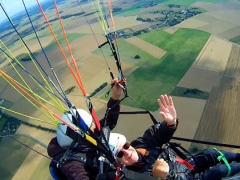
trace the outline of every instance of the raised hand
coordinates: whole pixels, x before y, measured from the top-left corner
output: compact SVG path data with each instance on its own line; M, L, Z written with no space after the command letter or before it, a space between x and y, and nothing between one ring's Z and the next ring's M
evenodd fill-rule
M116 100L120 100L123 90L121 86L118 84L121 84L126 83L126 79L120 80L119 81L116 77L114 80L113 78L111 82L112 88L112 99Z
M160 114L165 122L169 125L176 125L176 121L177 115L173 102L172 97L168 96L165 94L166 95L162 95L161 94L160 99L157 100L161 110L160 113Z

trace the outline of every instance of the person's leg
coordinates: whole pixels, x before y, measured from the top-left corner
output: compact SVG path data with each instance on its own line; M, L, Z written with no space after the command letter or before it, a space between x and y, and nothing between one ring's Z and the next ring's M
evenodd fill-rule
M222 180L222 174L220 170L215 166L214 168L209 168L211 169L207 170L202 174L201 173L200 179L203 180Z
M231 163L233 161L235 161L240 162L240 153L234 153L226 151L221 151L224 155L228 162Z
M213 149L210 148L205 150L204 151L193 156L193 158L197 167L200 172L201 170L201 172L206 170L210 167L214 166L220 162L217 159L220 154L219 153L219 152ZM221 151L225 156L227 160L229 163L233 161L239 161L240 163L240 154L238 153L234 153L223 151Z
M221 180L221 179L226 177L228 173L228 167L224 164L220 164L215 166L210 168L210 169L205 171L201 177L201 180ZM234 175L240 172L240 163L231 163L230 165L231 169L231 173L230 173L229 177Z

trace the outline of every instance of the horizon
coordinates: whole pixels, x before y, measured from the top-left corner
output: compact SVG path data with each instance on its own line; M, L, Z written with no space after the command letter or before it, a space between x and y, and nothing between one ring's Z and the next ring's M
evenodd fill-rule
M24 10L24 8L23 1L24 1L24 3L27 9L33 6L37 5L37 2L32 0L15 0L13 4L12 1L0 0L0 4L3 6L1 7L0 5L0 24L1 23L7 20L7 18L2 8L2 7L4 8L6 9L6 13L10 16L13 16L19 13ZM39 2L40 4L44 2L48 1L50 0L39 0Z

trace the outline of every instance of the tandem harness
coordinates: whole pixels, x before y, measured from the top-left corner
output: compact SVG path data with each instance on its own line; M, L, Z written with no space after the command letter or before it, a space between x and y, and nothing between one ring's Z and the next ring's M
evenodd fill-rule
M169 180L183 180L187 179L189 180L193 180L195 179L194 175L195 176L196 167L191 155L190 152L189 152L178 143L172 142L168 142L162 150L161 155L160 153L159 158L161 158L165 160L168 163L169 167L169 173L166 179ZM181 158L177 158L175 157L176 155Z
M199 179L202 172L199 171L195 164L194 158L193 158L192 154L180 145L180 143L170 142L165 145L166 146L162 149L162 153L159 156L159 158L162 158L168 162L170 169L169 175L167 177L168 180L189 179ZM219 155L217 158L218 161L224 163L228 169L227 178L231 173L231 168L226 158L223 153L215 148L211 148L219 153ZM185 169L178 164L184 164L187 169L183 170ZM179 157L181 158L177 158L176 159L175 154ZM177 162L179 163L174 163Z

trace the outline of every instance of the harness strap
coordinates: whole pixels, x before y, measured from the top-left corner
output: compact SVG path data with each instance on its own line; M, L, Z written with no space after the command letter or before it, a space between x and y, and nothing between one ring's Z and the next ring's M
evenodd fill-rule
M228 172L226 177L228 177L229 176L231 172L231 168L224 154L220 151L215 148L212 148L215 150L220 154L217 158L217 159L219 162L222 161L224 162L228 169Z
M184 148L182 147L180 143L173 142L169 142L168 144L173 151L181 158L185 160L189 158L185 155L186 154L188 154L188 156L192 157L192 154ZM185 152L185 153L185 154L182 152L177 148L180 148L181 150Z
M175 161L185 165L191 170L193 171L194 170L194 166L192 165L188 162L184 160L179 158L175 158Z
M90 167L97 167L97 163L95 158L95 160L92 160L86 157L86 153L81 153L77 152L75 153L71 153L69 156L66 161L78 161Z
M61 168L62 166L66 161L68 157L72 151L72 150L76 143L76 141L72 141L72 143L71 144L65 152L63 156L58 162L56 165L57 168Z

